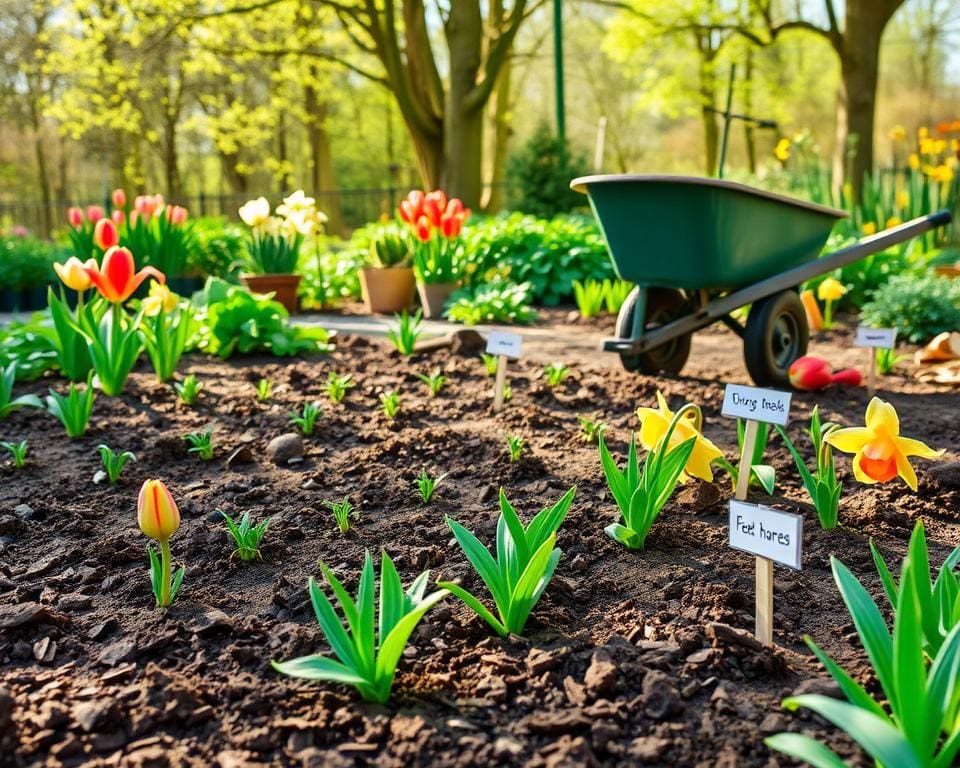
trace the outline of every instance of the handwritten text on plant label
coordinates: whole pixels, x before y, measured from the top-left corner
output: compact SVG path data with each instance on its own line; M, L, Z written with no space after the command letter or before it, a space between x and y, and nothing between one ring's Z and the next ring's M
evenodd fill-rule
M521 354L522 338L519 334L497 331L491 331L488 336L486 352L492 355L504 355L511 358L519 358Z
M895 328L871 328L863 326L858 326L855 341L855 346L867 348L884 348L891 349L895 346L897 331Z
M799 570L801 566L803 516L780 511L768 507L730 499L729 508L729 547L750 553Z
M735 417L784 426L788 423L791 398L791 393L739 385L727 384L725 392L722 410L724 416Z

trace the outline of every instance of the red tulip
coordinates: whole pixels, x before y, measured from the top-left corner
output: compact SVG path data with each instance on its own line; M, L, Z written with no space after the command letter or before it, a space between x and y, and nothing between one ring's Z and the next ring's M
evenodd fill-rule
M800 390L817 390L826 388L833 382L829 363L821 358L810 356L803 356L794 361L788 372L790 382L793 387Z
M166 207L166 217L171 224L179 226L183 224L187 217L187 209L181 206L175 205Z
M104 217L104 211L102 207L98 206L88 206L86 210L86 216L87 220L94 222L98 221Z
M847 368L836 372L832 374L832 382L848 386L860 386L862 383L862 375L859 370Z
M116 188L112 194L112 202L115 208L120 209L125 208L127 200L125 192L123 188Z
M117 229L112 219L102 218L95 225L93 236L93 242L100 248L105 251L119 244L119 239Z
M423 209L424 213L429 219L431 224L435 227L440 227L442 216L446 209L448 204L446 194L441 190L436 190L427 194L424 198Z
M133 254L126 248L114 246L107 250L100 267L84 267L90 280L104 298L111 302L120 303L125 302L149 275L161 283L165 283L165 275L149 265L136 273Z
M124 211L120 209L116 209L111 213L111 218L115 226L119 227L123 224L125 217Z
M400 218L405 222L414 226L419 219L423 214L424 194L421 190L411 190L403 201L401 201L398 211Z
M462 230L464 223L470 214L470 210L464 208L461 201L456 198L452 198L449 202L446 209L441 218L441 230L444 236L450 238L459 236Z
M78 207L73 206L68 209L67 216L69 224L75 229L78 229L83 225L84 217L82 210Z
M416 235L422 242L426 242L430 239L432 232L432 228L430 220L425 215L421 215L414 225L414 231Z

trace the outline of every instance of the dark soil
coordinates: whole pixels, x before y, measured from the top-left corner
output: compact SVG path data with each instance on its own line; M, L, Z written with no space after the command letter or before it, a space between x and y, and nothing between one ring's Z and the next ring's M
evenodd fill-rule
M821 531L785 448L774 438L767 454L780 473L775 506L805 513L804 570L776 569L776 649L753 642L753 559L726 546L727 477L686 486L669 503L642 553L627 551L602 533L617 514L600 472L596 448L579 441L577 413L605 419L612 449L621 455L639 405L652 403L659 385L674 405L689 399L704 405L707 434L734 458L736 426L719 415L724 376L744 381L737 340L730 333L704 333L684 377L661 381L616 370L605 360L568 360L573 375L556 391L545 386L539 363L521 361L511 368L513 398L501 416L490 412L491 384L479 359L442 351L407 361L390 352L385 342L343 337L331 356L291 362L257 358L227 363L191 356L181 370L197 374L206 387L196 408L186 408L146 372L135 373L123 397L98 399L88 435L70 442L52 417L19 410L0 425L0 439L30 440L29 465L22 471L0 468L0 765L129 766L565 765L763 766L792 764L763 746L763 737L787 728L811 732L860 766L868 764L845 736L820 720L784 712L778 702L795 690L834 690L801 640L807 633L862 681L870 672L829 572L829 556L835 553L879 596L867 543L871 537L897 563L916 519L924 517L936 564L960 541L958 476L918 461L919 494L906 493L902 484L866 488L853 482L847 457L839 459L845 483L839 530ZM328 650L309 607L306 582L323 559L354 589L364 550L388 549L406 584L426 567L436 577L478 583L442 519L448 513L492 543L500 485L526 517L577 484L577 497L557 541L564 551L556 575L522 637L500 638L452 597L430 612L410 641L388 706L365 705L350 688L289 679L273 672L268 661ZM154 610L144 546L134 513L137 490L146 477L164 478L180 503L183 525L172 541L174 559L188 568L181 594L169 611ZM944 462L958 460L957 394L897 376L883 382L907 433L949 450ZM302 464L280 468L266 461L265 443L289 429L287 413L314 399L324 401L324 417ZM796 395L791 432L805 451L803 426L817 401L825 418L849 424L862 422L863 390ZM272 518L260 561L243 565L232 559L219 511ZM117 487L92 484L101 442L137 454ZM188 454L182 436L214 425L219 455L207 464ZM362 515L348 535L340 535L322 501L348 496ZM327 402L321 387L329 370L353 374L358 383L340 407ZM425 507L414 497L413 480L422 468L448 474L434 503ZM441 397L432 400L414 374L440 367L451 380ZM402 412L392 423L378 410L377 393L400 387ZM510 464L503 434L521 434L529 441L523 460ZM273 400L257 404L253 385L262 376L275 382ZM254 463L226 466L227 455L248 445ZM826 339L821 347L844 364L856 359ZM41 394L55 379L17 389Z

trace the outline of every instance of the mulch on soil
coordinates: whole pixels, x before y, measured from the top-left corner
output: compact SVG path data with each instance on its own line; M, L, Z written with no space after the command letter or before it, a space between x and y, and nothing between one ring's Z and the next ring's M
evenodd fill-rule
M659 385L674 405L689 399L703 405L708 436L734 458L736 426L718 415L729 358L710 351L738 343L732 335L709 334L681 379L663 380L628 374L592 360L568 361L574 374L556 391L546 387L539 364L522 360L511 367L513 399L501 415L490 413L492 387L478 358L441 350L406 361L384 342L340 337L334 354L306 360L187 358L180 372L197 374L206 387L195 409L186 408L146 371L136 372L122 398L98 398L89 434L70 442L52 417L21 410L0 424L0 438L31 441L25 470L0 469L0 765L246 766L251 765L581 765L758 766L790 764L761 744L763 737L786 728L806 730L865 766L851 742L820 720L784 712L778 702L793 691L836 691L801 641L806 632L861 681L869 671L830 574L829 557L835 553L879 596L867 542L873 537L890 560L900 560L915 519L924 516L935 564L960 542L958 472L919 461L920 493L906 494L904 485L856 486L846 456L839 459L845 487L838 531L820 531L785 447L773 438L767 455L778 470L778 495L764 503L806 514L803 571L776 570L776 650L753 642L753 559L726 547L728 479L718 472L715 484L691 482L669 502L643 553L629 552L602 534L617 513L600 471L596 448L579 441L578 413L606 420L611 451L622 457L638 404L652 404ZM309 606L306 583L322 558L353 591L365 549L390 551L406 584L426 567L435 579L460 579L471 589L479 583L442 520L447 513L492 543L500 486L526 518L577 484L577 497L557 539L565 555L524 636L502 640L452 597L429 613L407 648L389 706L366 705L349 689L281 677L268 661L327 650ZM180 503L183 525L172 541L174 560L188 569L177 604L164 613L153 608L143 536L136 525L135 494L146 477L162 477ZM944 462L958 460L956 394L895 376L883 382L908 434L949 450ZM311 400L322 400L325 414L301 464L275 467L264 456L268 440L291 429L286 415ZM862 424L863 390L795 395L791 433L806 454L805 423L817 402L825 419ZM260 562L233 562L220 511L271 518ZM137 454L118 486L93 485L100 443ZM219 456L206 464L188 454L182 435L214 426ZM362 516L347 535L340 535L322 502L348 496ZM340 407L328 403L322 388L329 370L353 374L358 384ZM429 507L414 496L414 477L422 469L449 473ZM440 397L432 400L415 374L438 368L451 380ZM379 412L377 393L400 387L402 413L391 423ZM524 459L509 463L504 434L527 438ZM273 400L257 404L253 385L263 376L275 382ZM246 445L254 461L226 466L226 456ZM17 389L42 393L55 379Z

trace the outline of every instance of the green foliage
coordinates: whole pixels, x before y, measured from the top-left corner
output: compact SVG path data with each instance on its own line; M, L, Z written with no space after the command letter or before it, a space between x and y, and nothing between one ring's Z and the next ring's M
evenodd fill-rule
M79 298L76 310L71 310L66 301L63 289L59 298L50 287L47 293L48 304L52 325L48 338L55 351L58 364L63 375L71 381L81 381L85 380L93 365L86 337L80 330L85 327L90 328L96 327L108 307L106 302L98 298L88 303Z
M686 417L687 411L685 407L676 413L660 444L660 449L648 452L641 469L636 446L636 435L632 434L624 471L620 470L608 450L603 435L599 436L599 446L602 468L612 495L620 511L624 524L614 523L604 529L607 535L630 549L642 550L649 532L676 486L680 476L695 446L696 438L692 437L668 451L670 438L680 418Z
M379 595L379 618L375 603L376 586L372 558L367 550L355 602L349 595L331 570L321 561L320 567L327 582L338 600L347 628L313 578L309 582L309 590L314 610L324 636L339 661L319 655L304 656L284 663L271 662L276 670L286 675L355 686L364 700L383 703L388 700L397 666L410 635L427 611L449 593L444 589L425 595L430 571L421 572L405 593L395 566L386 553L382 553Z
M394 316L398 324L387 331L387 337L401 354L409 356L414 353L417 340L421 334L420 326L422 318L422 312L418 309L412 317L406 310Z
M316 422L322 413L321 409L317 403L308 403L303 405L302 414L290 413L289 418L290 422L294 424L300 429L304 436L313 436Z
M617 279L603 279L603 297L605 308L608 314L617 314L625 301L635 286L628 281Z
M101 391L107 396L119 396L123 391L129 375L137 361L143 348L143 343L139 330L143 314L142 310L132 319L118 302L110 305L98 320L95 312L88 315L80 314L77 319L82 323L80 327L87 341L93 368L97 375Z
M244 257L246 233L240 225L229 221L223 217L199 217L192 220L192 224L196 247L192 255L191 264L194 270L204 277L210 276L224 278L231 277Z
M252 525L249 512L244 512L238 525L227 513L220 511L225 521L227 530L236 546L230 558L236 557L245 562L261 558L259 547L269 524L271 518L266 518L257 525Z
M521 635L531 612L550 582L562 553L555 545L556 533L567 514L576 492L575 485L554 506L543 509L525 527L501 488L499 497L501 513L498 520L496 538L496 560L471 532L448 516L446 521L467 558L489 591L497 611L497 617L475 596L460 586L447 582L438 582L438 586L446 588L480 616L502 637L512 633Z
M431 397L437 397L448 380L446 376L442 375L439 370L436 370L429 374L417 374L418 378L428 387Z
M923 522L918 520L912 533L908 553L913 567L909 572L914 577L923 633L924 650L932 658L939 653L951 631L960 624L960 573L957 569L960 564L960 547L955 548L942 565L935 579L931 579L931 567ZM870 549L886 595L894 612L898 612L902 585L897 583L877 547L871 539ZM909 573L904 569L904 577Z
M596 221L590 216L558 216L552 219L540 219L515 213L492 218L471 220L464 228L465 251L467 262L465 268L466 280L474 286L500 280L520 284L529 283L530 302L540 305L555 306L573 298L573 280L601 279L613 277L613 271L605 244Z
M803 639L839 685L847 701L841 701L815 693L789 697L782 704L789 709L808 708L842 729L881 766L901 768L950 768L960 749L960 624L953 625L929 664L924 654L924 602L918 587L925 577L917 537L913 539L902 569L901 582L897 590L892 634L879 608L855 576L834 556L831 560L834 578L865 650L882 694L878 700L821 650L809 636ZM846 764L828 747L801 733L780 733L766 740L766 745L819 767L841 768Z
M124 451L119 453L115 452L105 444L100 444L98 448L101 458L103 468L108 480L111 485L116 485L124 468L128 462L136 460L135 455L129 451Z
M580 436L582 441L589 443L596 444L602 439L607 426L606 423L600 420L593 420L588 417L580 415L577 416L580 427Z
M507 204L513 209L544 217L584 207L585 201L582 195L570 189L570 179L588 174L588 165L585 155L578 151L574 151L554 133L546 121L541 121L530 138L514 153L508 158L506 173L510 184Z
M763 463L763 457L769 437L769 425L764 422L757 422L757 435L752 455L750 459L750 474L749 487L760 485L768 494L772 495L775 488L776 475L774 467ZM723 457L718 457L712 462L726 471L730 476L733 490L737 486L739 475L739 465L732 463ZM737 424L738 436L738 455L742 455L746 425L744 420L738 418Z
M91 371L82 390L75 381L70 384L67 396L61 395L51 388L46 400L48 412L57 418L63 425L69 438L73 439L81 437L85 434L92 412L95 396L95 391L92 385L93 375Z
M167 213L172 209L168 205L149 216L140 215L136 217L128 215L119 230L120 244L130 249L137 261L137 266L152 265L167 276L172 278L184 276L190 272L197 248L197 241L193 231L193 221L188 221L178 224L172 223Z
M426 470L421 470L416 479L416 486L420 497L423 504L429 504L434 495L436 488L442 481L446 477L446 473L440 475L433 479Z
M527 324L537 319L537 312L530 306L532 299L529 284L514 284L502 282L497 282L470 288L464 288L455 293L446 311L446 315L451 321L471 325L483 323L506 323Z
M203 388L203 385L194 374L188 374L182 382L175 382L173 386L179 398L185 405L192 406L198 398Z
M245 289L215 278L209 278L200 297L201 308L197 316L200 326L196 336L195 345L200 351L226 359L236 353L244 354L265 351L279 357L330 351L329 334L325 329L317 327L307 328L290 324L288 314L280 303L261 297L256 297Z
M554 388L560 385L570 374L569 368L561 363L554 362L548 365L543 369L549 386Z
M215 451L212 428L200 433L192 433L184 436L183 440L191 446L187 452L197 455L200 460L207 461L212 460Z
M12 466L16 469L22 469L25 465L26 457L28 449L28 441L24 440L16 443L5 441L0 442L0 448L2 448L10 454Z
M409 230L395 221L384 225L369 225L366 229L370 232L354 233L352 241L363 242L363 238L368 238L368 262L371 266L382 268L405 266L410 266L413 247Z
M597 317L604 306L605 299L604 284L597 280L589 279L585 281L576 280L572 283L575 301L581 316L585 318Z
M875 348L875 361L878 373L882 376L888 375L901 363L910 359L909 355L898 355L896 348Z
M487 376L492 377L496 375L498 364L498 356L490 354L483 352L485 353L479 353L484 364Z
M268 379L264 378L260 378L257 383L256 388L256 397L258 402L267 402L272 397L273 387L273 383Z
M383 412L388 419L394 419L400 408L400 399L399 395L396 391L380 392L379 399Z
M332 403L341 403L344 399L348 390L356 385L352 379L352 374L346 374L339 377L334 371L329 371L325 390Z
M960 329L960 281L931 274L921 276L899 275L893 277L873 294L871 300L863 306L860 319L863 324L875 327L896 327L899 336L915 343L922 343L942 332Z
M833 529L837 526L839 502L842 486L837 479L832 447L824 440L838 426L829 422L821 424L817 405L815 406L810 420L809 433L816 460L816 469L812 472L808 469L804 460L781 426L774 426L793 457L808 494L816 509L821 526L825 530Z
M12 364L16 364L16 380L32 381L58 365L57 354L52 341L54 331L50 319L38 313L26 322L13 321L5 326L0 325L0 371ZM82 348L86 351L85 341L81 336Z
M350 518L357 519L359 515L358 512L354 510L347 496L340 502L335 502L326 500L322 502L332 513L339 529L341 533L347 533L350 526Z
M199 327L191 301L180 301L170 313L162 310L154 317L144 316L140 328L147 354L159 382L169 381L174 375L184 352Z
M68 250L44 240L32 236L0 235L0 290L9 289L16 291L44 286L58 280L52 268L53 262L62 262L71 255ZM83 259L91 257L89 253Z
M526 442L524 438L520 436L506 434L505 437L511 462L516 462L521 458L522 452Z
M13 387L16 380L18 366L16 362L12 362L0 371L0 420L4 419L15 410L25 407L44 408L43 402L36 395L22 395L13 399Z
M332 306L344 300L360 298L359 269L366 265L366 250L352 246L352 242L346 246L330 237L316 236L313 249L306 247L301 250L300 262L297 271L302 277L299 290L304 306L319 309Z

